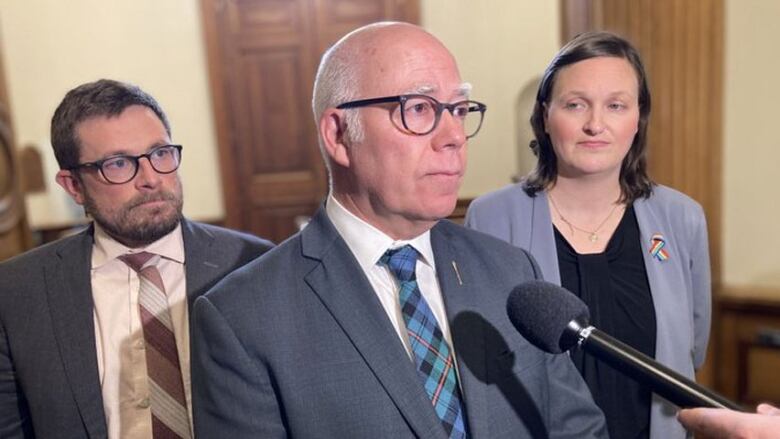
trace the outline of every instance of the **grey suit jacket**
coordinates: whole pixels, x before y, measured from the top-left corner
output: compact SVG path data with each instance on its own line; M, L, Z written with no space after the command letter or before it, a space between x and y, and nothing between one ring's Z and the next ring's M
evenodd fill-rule
M634 207L639 227L644 260L654 305L657 326L655 359L692 379L695 370L704 362L709 335L711 312L711 280L706 222L701 206L685 195L670 188L658 185L650 198L635 200ZM466 226L491 234L530 251L539 263L545 279L560 285L560 273L552 223L546 193L541 192L532 198L526 194L519 183L475 199L467 211ZM651 439L685 438L685 431L676 419L676 407L654 395L651 411ZM659 232L665 237L669 260L659 261L650 254L651 236Z
M81 233L33 250L0 264L0 438L106 438L107 431L97 364L90 275L93 228L89 227ZM185 255L186 286L189 305L226 274L268 250L273 245L258 238L216 227L183 220L182 227Z
M415 368L368 281L349 249L322 209L302 232L228 277L195 303L193 321L193 403L196 435L200 438L445 438L445 433L421 384ZM538 268L527 253L491 237L444 221L432 228L431 239L439 280L450 325L464 399L468 427L471 438L536 437L605 437L604 419L572 364L565 356L547 355L529 344L514 330L506 315L506 296L516 284L539 277Z

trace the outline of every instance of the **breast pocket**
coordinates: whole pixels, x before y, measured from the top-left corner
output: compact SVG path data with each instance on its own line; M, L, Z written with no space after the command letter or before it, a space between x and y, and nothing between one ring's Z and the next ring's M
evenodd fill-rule
M498 376L513 376L520 377L533 372L538 373L544 365L544 357L537 351L532 348L522 348L513 349L508 349L500 353L496 357L495 362Z

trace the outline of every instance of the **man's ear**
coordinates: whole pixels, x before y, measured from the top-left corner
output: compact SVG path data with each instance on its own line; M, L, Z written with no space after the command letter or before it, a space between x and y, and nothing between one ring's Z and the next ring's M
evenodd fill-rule
M333 108L329 108L323 112L319 122L319 131L325 151L332 162L346 168L350 165L348 150L349 145L345 144L344 119L344 111Z
M56 182L60 185L77 204L82 205L84 204L84 190L82 181L77 177L73 171L67 170L59 170L55 177Z

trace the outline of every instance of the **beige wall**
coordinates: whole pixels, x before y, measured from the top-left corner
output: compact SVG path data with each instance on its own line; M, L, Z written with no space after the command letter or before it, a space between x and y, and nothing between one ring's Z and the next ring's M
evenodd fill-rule
M529 134L528 123L538 77L559 47L559 9L557 1L539 1L497 0L484 2L469 0L422 0L421 24L445 42L458 61L463 79L472 83L474 99L484 102L488 107L484 124L480 132L470 143L468 171L461 192L461 197L474 197L510 183L510 178L520 172L524 174L532 167L532 155L528 147Z
M33 143L39 146L44 158L48 193L28 197L28 210L32 227L66 222L83 217L82 211L71 203L52 179L57 167L51 148L48 134L50 117L67 90L78 84L104 77L108 77L136 83L156 97L169 115L173 131L173 140L185 146L181 171L185 189L185 214L196 219L214 219L223 217L222 196L218 171L215 136L208 89L204 45L202 41L199 1L142 0L124 1L89 0L0 0L0 30L15 133L18 145Z
M778 83L780 68L780 50L778 43L777 23L780 18L780 2L773 0L726 0L724 118L723 193L723 280L726 285L742 285L780 287L780 186L780 138L777 131L780 119L780 87Z

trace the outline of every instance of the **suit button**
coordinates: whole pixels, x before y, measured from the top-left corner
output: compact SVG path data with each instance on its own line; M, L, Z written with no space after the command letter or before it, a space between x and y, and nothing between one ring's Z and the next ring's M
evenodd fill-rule
M138 403L138 407L141 408L145 409L150 407L150 399L148 398L149 397L141 399Z
M135 347L137 350L141 350L145 349L145 343L143 338L139 338L135 343Z

